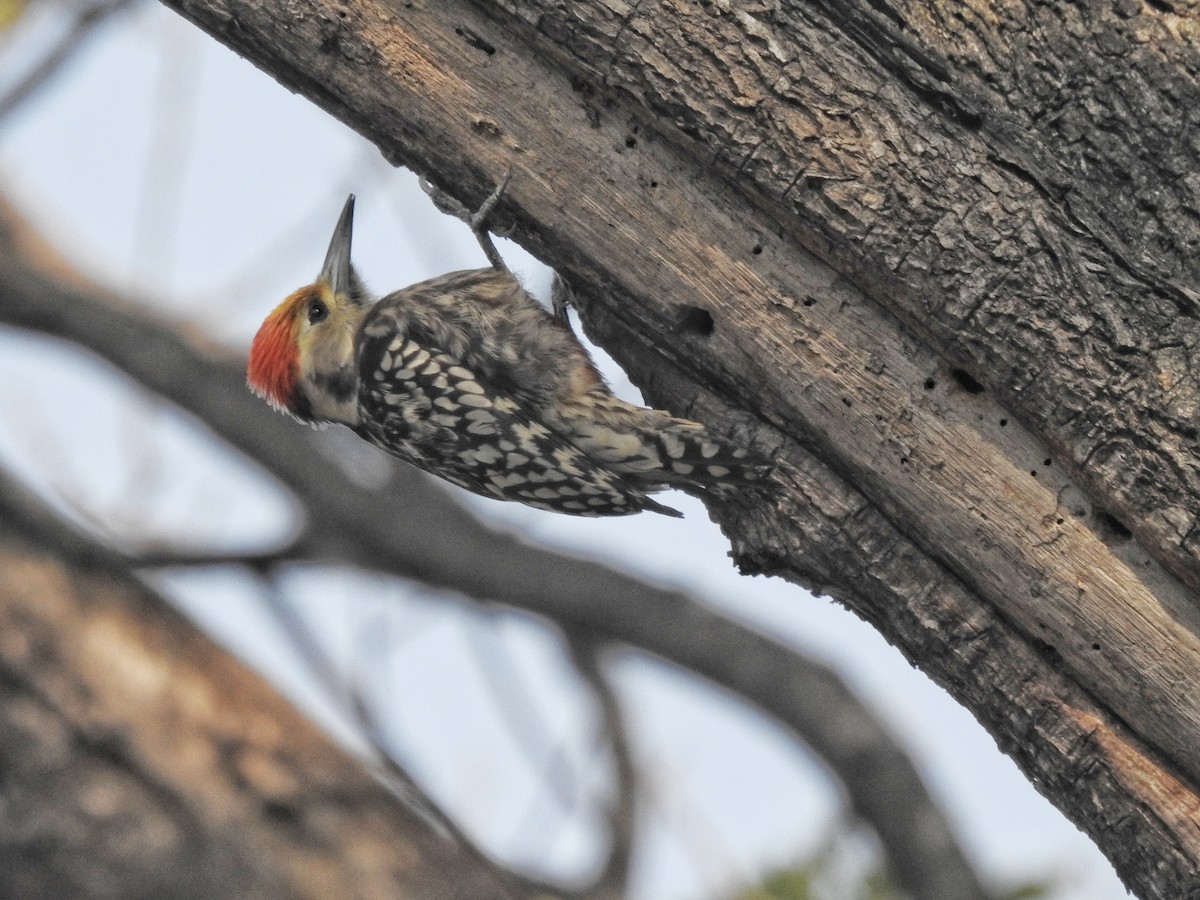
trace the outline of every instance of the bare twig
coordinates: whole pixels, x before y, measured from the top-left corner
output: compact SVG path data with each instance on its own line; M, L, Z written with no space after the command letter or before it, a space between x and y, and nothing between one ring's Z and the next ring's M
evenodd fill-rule
M601 661L602 645L594 639L570 630L566 636L572 659L598 706L614 767L614 795L608 807L608 818L610 845L607 860L592 884L578 894L585 900L621 900L627 886L635 838L636 804L639 788L639 778L622 712L615 692L604 674Z
M271 575L264 575L260 582L264 608L271 614L311 674L316 678L331 700L351 715L372 750L376 774L394 795L425 822L477 861L493 870L498 880L506 884L518 877L500 867L483 852L419 785L389 750L381 724L356 686L342 676L333 660ZM517 894L509 893L509 900L515 900Z
M158 77L153 100L151 141L140 192L135 233L137 258L155 266L157 278L165 282L172 274L186 175L194 150L193 134L196 127L197 102L198 36L194 31L180 30L178 21L173 21L166 35L166 44L160 53Z
M570 812L578 804L574 786L577 782L569 758L555 742L551 730L537 711L537 706L526 687L510 655L501 644L489 621L485 627L467 627L466 633L474 648L480 664L487 669L483 682L493 699L515 742L535 766L545 774L552 795L564 811Z
M33 541L55 548L57 552L71 560L102 571L119 571L124 569L124 562L119 553L94 541L82 531L55 514L52 510L4 469L0 467L0 521L19 526L19 530Z
M12 87L0 99L0 123L16 109L31 97L54 76L98 26L114 14L131 5L133 0L109 0L109 2L99 2L86 6L80 10L72 26L59 42Z
M146 545L122 554L130 566L141 569L230 567L244 567L261 572L281 564L305 558L304 542L297 541L272 551L243 553L223 551L212 552L207 550L167 545Z

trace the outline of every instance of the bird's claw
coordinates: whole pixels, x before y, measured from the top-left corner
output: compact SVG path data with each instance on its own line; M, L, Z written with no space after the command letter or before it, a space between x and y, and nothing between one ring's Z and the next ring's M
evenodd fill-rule
M486 231L487 220L501 199L512 177L512 171L511 166L501 181L488 197L484 200L479 209L474 212L467 221L474 232Z
M487 226L489 218L502 198L512 175L511 166L499 184L483 202L477 210L472 211L462 203L424 178L419 179L420 185L439 210L462 220L470 227L489 262L494 268L507 271L507 267L494 245Z
M555 316L559 318L570 328L569 309L576 306L574 294L570 286L559 273L554 272L551 288L551 307Z

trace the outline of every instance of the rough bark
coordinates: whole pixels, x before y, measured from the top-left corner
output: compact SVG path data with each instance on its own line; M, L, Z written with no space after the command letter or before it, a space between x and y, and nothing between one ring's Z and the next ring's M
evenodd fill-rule
M1197 344L1195 144L1186 119L1197 105L1195 21L1183 3L970 4L605 2L279 2L167 0L214 34L375 141L385 154L478 201L507 167L515 171L505 207L520 239L569 277L581 296L585 324L657 402L753 437L781 461L771 492L712 500L743 565L829 590L869 619L978 715L1043 790L1095 837L1130 885L1149 898L1200 894L1196 785L1200 784L1200 632L1193 590L1198 584L1193 354Z
M177 898L279 897L469 898L513 896L498 876L390 794L365 768L300 715L257 676L202 635L115 559L42 513L9 481L0 477L0 845L3 895L24 898L172 897Z

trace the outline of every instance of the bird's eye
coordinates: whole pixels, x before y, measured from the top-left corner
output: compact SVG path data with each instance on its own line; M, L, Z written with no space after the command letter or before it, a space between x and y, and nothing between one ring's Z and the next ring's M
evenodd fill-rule
M320 300L314 300L309 304L308 311L308 320L310 324L316 324L326 319L328 315L328 308L324 302Z

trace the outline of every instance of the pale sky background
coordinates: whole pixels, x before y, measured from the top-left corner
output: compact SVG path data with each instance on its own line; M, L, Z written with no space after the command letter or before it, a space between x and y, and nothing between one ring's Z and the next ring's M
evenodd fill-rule
M0 126L0 173L5 189L67 255L93 275L244 350L260 320L285 294L315 276L346 192L358 194L355 262L369 285L382 292L453 269L486 264L465 226L436 212L408 172L392 170L369 144L157 4L147 4L109 24L48 88ZM387 715L400 755L435 795L493 854L558 873L582 871L596 857L594 808L585 801L604 782L592 750L589 713L553 642L538 625L518 615L481 616L454 598L416 594L391 581L323 569L295 573L286 587L350 676L364 678ZM695 499L673 495L688 518L574 519L469 497L479 515L540 542L625 568L649 580L677 586L833 665L907 746L979 870L998 888L1034 879L1052 879L1057 900L1111 900L1128 896L1092 843L1039 796L970 716L850 612L782 582L738 577L726 557L727 544ZM149 534L214 548L267 546L288 530L287 500L197 428L102 366L43 339L0 330L0 377L11 389L0 395L0 460L113 536ZM648 837L637 860L634 897L640 900L697 900L798 858L819 842L838 803L818 767L781 728L691 679L632 655L613 664L635 737L636 755L649 770ZM273 679L299 704L344 738L350 730L335 701L308 676L264 610L254 585L230 571L172 575L162 586L212 633ZM0 90L62 22L60 14L43 10L0 42ZM496 683L524 690L515 733L543 749L532 765L494 702ZM500 250L535 293L546 296L548 271L507 241ZM555 793L544 788L558 765L583 783ZM638 396L610 362L606 374L626 397Z

